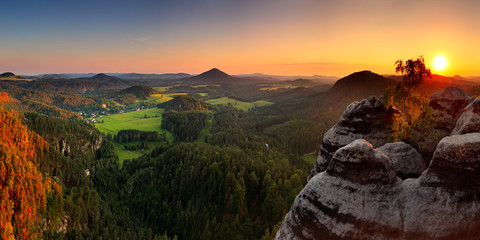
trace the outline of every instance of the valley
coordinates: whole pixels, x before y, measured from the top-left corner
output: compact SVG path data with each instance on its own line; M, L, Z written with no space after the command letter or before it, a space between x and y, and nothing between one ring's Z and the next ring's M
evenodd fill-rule
M226 239L272 239L280 228L279 234L299 234L288 228L296 223L289 220L281 225L295 199L310 178L323 169L317 160L330 154L324 149L335 149L325 144L326 132L348 116L345 109L356 101L369 101L378 108L371 95L379 97L401 80L367 71L357 72L330 83L313 79L283 79L277 80L231 76L216 68L201 74L178 77L134 74L127 79L101 74L73 78L50 77L27 80L0 80L2 108L16 113L16 119L46 142L45 155L37 158L37 169L63 189L46 205L39 206L49 213L44 217L50 222L38 236L51 239L75 238L79 236L89 239L99 236L124 239ZM466 81L454 85L473 93L479 86ZM347 129L356 129L366 119ZM366 127L354 132L366 132ZM339 124L345 126L352 121ZM421 150L425 147L413 145Z

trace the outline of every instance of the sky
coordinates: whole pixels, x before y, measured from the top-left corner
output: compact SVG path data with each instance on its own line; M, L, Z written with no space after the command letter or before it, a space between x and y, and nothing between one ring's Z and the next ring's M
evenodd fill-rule
M342 77L356 71L369 70L382 74L394 73L394 62L400 59L406 60L423 56L428 67L432 67L432 72L443 75L480 76L480 1L472 0L239 0L139 0L135 1L119 0L17 0L1 2L2 13L0 19L0 72L10 71L17 74L115 72L168 73L184 72L194 74L216 67L230 74L260 73L286 75L325 75ZM448 59L447 67L441 71L433 68L433 60L440 55Z

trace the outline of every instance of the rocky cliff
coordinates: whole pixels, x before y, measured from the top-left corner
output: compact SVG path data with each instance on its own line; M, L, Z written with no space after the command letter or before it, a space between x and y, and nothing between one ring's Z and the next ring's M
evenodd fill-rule
M398 110L382 110L381 103L372 97L349 106L337 124L325 134L317 162L306 185L296 198L275 239L480 239L480 184L475 182L480 176L480 98L474 99L458 89L448 88L429 99L437 117L435 129L448 133L435 143L427 169L421 153L406 143L388 143L388 117L398 113Z

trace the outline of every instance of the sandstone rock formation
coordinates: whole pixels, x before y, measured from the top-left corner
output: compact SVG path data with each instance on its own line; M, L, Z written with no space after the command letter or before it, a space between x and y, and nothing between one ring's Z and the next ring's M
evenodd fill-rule
M473 101L473 98L462 90L458 88L454 87L446 87L445 89L432 95L430 99L430 105L435 111L435 115L438 120L436 128L444 130L449 133L451 132L455 125L456 120L460 115L462 111L467 105Z
M477 98L470 104L465 108L462 114L458 119L454 128L451 134L454 135L469 133L476 132L480 132L480 97L478 98Z
M391 131L389 119L400 112L395 109L385 110L381 101L372 97L349 105L337 124L325 134L316 164L312 170L307 184L296 198L275 239L480 239L480 184L476 182L480 177L480 98L474 99L460 89L449 87L431 97L430 102L436 118L432 131L427 132L417 131L416 140L411 146L405 143L387 143ZM422 157L412 146L421 149ZM427 169L424 164L431 159Z
M314 176L296 198L275 239L478 239L480 232L480 184L475 182L480 176L480 132L446 137L440 141L435 151L429 168L417 179L410 178L403 181L395 175L388 162L388 158L365 140L357 140L339 149L333 156L327 170Z
M433 125L433 129L414 129L412 135L416 141L414 147L419 150L426 161L429 162L437 144L444 137L450 135L455 126L457 120L464 110L467 105L473 101L473 98L462 90L455 87L448 87L434 94L430 98L430 105L434 110L433 114L434 120ZM427 135L425 132L429 131Z
M403 179L408 178L415 177L419 177L426 168L425 162L420 153L419 153L411 146L403 142L397 142L393 143L388 143L377 149L386 155L389 159L390 168L396 173L396 175Z
M349 105L335 126L330 129L324 136L317 160L314 167L311 172L309 179L318 173L323 171L327 168L334 153L340 148L356 140L361 138L370 142L374 147L378 147L387 143L388 139L392 132L390 125L394 115L399 114L397 109L386 110L384 106L383 101L372 96L359 102L355 102Z

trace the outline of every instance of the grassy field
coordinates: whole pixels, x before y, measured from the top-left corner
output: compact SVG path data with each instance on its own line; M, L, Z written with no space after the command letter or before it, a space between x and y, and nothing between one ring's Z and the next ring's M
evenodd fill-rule
M317 157L317 155L315 154L312 154L308 155L303 155L301 158L307 162L313 165L314 164L315 164Z
M135 129L145 131L156 131L160 133L167 132L161 128L161 124L162 118L161 116L165 109L153 108L145 110L141 111L135 111L124 113L117 114L106 116L96 118L97 122L103 120L104 123L96 123L95 127L104 133L116 134L118 131L126 129ZM146 114L148 118L144 118Z
M157 94L153 94L149 97L146 99L149 101L154 101L158 103L162 103L168 101L172 99L176 96L181 95L187 95L187 93L161 93Z
M167 94L153 94L147 99L150 101L156 101L158 103L162 103L170 100L174 98L172 97Z
M162 114L164 109L153 108L145 110L129 112L96 118L97 121L103 121L103 123L96 123L95 127L105 134L109 133L113 135L117 133L118 131L128 129L134 129L144 131L156 131L160 133L166 133L167 141L173 142L174 138L172 134L168 131L161 129ZM140 151L127 151L121 144L115 143L115 151L120 159L120 163L123 163L123 160L135 158L144 154ZM149 142L150 147L149 151L162 144L166 144L163 142ZM144 118L146 114L148 118Z
M256 107L267 106L273 104L272 102L264 101L265 100L260 100L253 102L244 102L230 98L227 97L212 99L205 101L213 105L228 105L229 103L234 107L238 108L244 111L246 111L251 108Z

